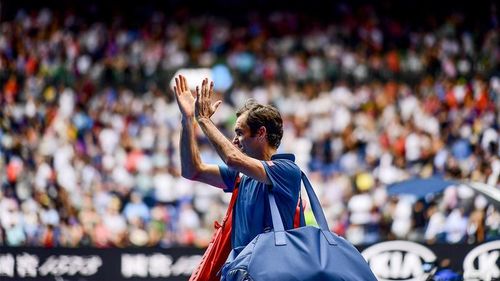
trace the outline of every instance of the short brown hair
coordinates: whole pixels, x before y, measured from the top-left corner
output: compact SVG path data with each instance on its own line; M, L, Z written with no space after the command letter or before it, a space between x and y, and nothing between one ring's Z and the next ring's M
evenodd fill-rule
M237 111L236 116L238 117L245 113L248 113L246 122L250 129L251 135L254 136L257 132L257 130L262 126L266 127L267 135L267 139L269 144L275 148L279 147L283 134L283 121L279 112L276 108L270 105L264 105L257 103L254 99L250 99Z

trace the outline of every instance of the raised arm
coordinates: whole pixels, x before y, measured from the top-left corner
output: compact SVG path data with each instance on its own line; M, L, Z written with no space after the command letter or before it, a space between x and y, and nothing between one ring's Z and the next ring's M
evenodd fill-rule
M195 128L196 124L194 114L195 100L189 88L185 77L180 75L175 78L176 85L174 87L174 91L177 103L182 115L182 128L180 140L181 170L182 176L188 179L194 180L206 183L217 187L224 188L225 186L218 167L217 165L204 164L201 160L200 154L195 137Z
M229 140L224 136L211 120L210 118L222 102L218 101L212 105L210 97L213 92L213 81L208 86L208 79L203 79L201 90L198 87L196 88L197 96L195 103L195 113L196 119L202 130L216 150L218 154L227 166L261 182L268 184L271 184L261 161L245 154L241 151Z

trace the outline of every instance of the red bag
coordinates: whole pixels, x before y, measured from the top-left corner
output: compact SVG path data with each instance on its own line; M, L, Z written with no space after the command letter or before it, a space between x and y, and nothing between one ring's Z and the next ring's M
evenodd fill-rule
M240 182L240 177L238 176L235 183L235 187L225 216L220 224L216 220L214 223L215 231L198 267L193 273L188 281L217 281L221 279L217 275L226 260L231 250L231 241L232 223L233 207L237 198L239 182Z

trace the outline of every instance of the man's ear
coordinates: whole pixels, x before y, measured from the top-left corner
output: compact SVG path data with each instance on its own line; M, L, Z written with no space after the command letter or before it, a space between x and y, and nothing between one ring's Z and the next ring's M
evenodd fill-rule
M264 141L266 140L267 130L265 126L261 126L258 130L258 136L260 140Z

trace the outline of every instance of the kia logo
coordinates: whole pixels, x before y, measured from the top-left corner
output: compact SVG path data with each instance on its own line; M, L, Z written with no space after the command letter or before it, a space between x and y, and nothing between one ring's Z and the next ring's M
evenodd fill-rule
M500 252L500 241L492 241L494 242L489 242L476 247L468 253L464 260L463 266L464 270L464 279L469 280L485 280L483 281L497 280L500 276L500 271L499 267L500 259L499 260Z
M412 281L420 281L425 278L425 273L423 267L423 263L432 263L436 261L436 257L434 253L426 247L416 243L407 241L389 241L376 244L364 250L362 254L369 264L373 272L377 277L379 281L401 280Z

